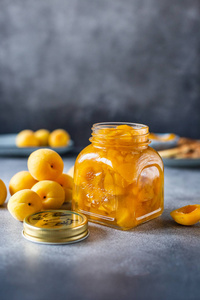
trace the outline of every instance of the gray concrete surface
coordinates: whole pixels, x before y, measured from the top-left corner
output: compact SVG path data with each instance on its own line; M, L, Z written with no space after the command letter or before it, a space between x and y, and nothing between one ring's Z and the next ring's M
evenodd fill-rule
M192 203L200 203L200 169L185 169L165 168L165 209L163 215L155 220L139 226L131 231L125 232L90 223L90 235L88 239L77 244L61 246L39 245L27 241L21 236L22 224L11 217L5 206L0 209L0 300L36 300L71 299L94 300L129 299L144 300L148 299L157 300L199 300L200 286L200 266L199 262L200 248L200 224L189 227L183 227L174 223L170 216L170 211L178 207ZM0 158L0 176L7 185L12 175L21 170L26 169L26 158ZM74 157L64 157L65 171L73 165Z
M77 145L82 146L88 143L91 125L96 122L111 121L137 122L147 124L152 132L171 132L196 138L200 138L199 128L200 124L200 59L199 52L200 36L199 32L200 24L200 0L109 0L87 0L83 1L71 0L8 0L1 0L0 15L0 133L14 133L26 128L35 130L44 127L51 130L60 127L67 129Z

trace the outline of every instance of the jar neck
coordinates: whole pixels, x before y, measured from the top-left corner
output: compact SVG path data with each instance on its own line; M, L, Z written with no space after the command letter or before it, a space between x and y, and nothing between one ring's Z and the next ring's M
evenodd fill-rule
M115 147L136 148L143 149L147 148L148 144L150 143L148 138L149 132L149 127L145 125L141 124L133 123L123 123L121 122L111 123L97 123L92 126L92 136L90 140L94 146L99 148L106 147Z

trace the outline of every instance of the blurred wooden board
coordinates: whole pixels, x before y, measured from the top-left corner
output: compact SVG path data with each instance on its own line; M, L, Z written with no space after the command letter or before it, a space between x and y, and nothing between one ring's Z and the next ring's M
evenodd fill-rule
M164 164L168 166L185 167L196 167L200 166L200 141L198 140L191 139L181 137L178 142L177 147L169 149L167 149L159 151L159 153L163 159Z

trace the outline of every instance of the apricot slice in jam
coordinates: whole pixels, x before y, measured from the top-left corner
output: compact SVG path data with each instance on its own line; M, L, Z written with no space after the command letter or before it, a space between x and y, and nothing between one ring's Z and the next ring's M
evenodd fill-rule
M76 175L75 181L74 181L76 185L79 185L88 183L92 183L96 186L101 180L102 174L102 169L100 165L100 164L90 161L83 161L79 166L79 172L77 177Z
M123 208L119 211L121 212L117 212L116 217L117 224L122 228L130 228L134 226L135 226L135 219L131 217L129 210L127 208Z
M108 171L105 176L104 183L104 188L109 194L114 195L120 195L124 193L123 187L122 189L121 187L116 185L112 176Z
M182 225L193 225L199 221L200 221L200 205L196 204L192 205L188 205L175 210L170 213L171 216L175 221L176 222Z

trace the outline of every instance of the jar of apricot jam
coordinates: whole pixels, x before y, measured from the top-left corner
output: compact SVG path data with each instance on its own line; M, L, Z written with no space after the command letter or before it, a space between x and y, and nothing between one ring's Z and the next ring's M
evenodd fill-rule
M163 163L161 158L157 152L149 146L149 139L148 141L149 130L148 126L140 124L130 123L99 123L93 125L92 130L91 144L81 151L76 160L74 171L74 187L72 205L72 209L86 215L90 221L96 222L105 225L123 230L128 230L142 223L157 217L162 214L164 205L164 182Z

